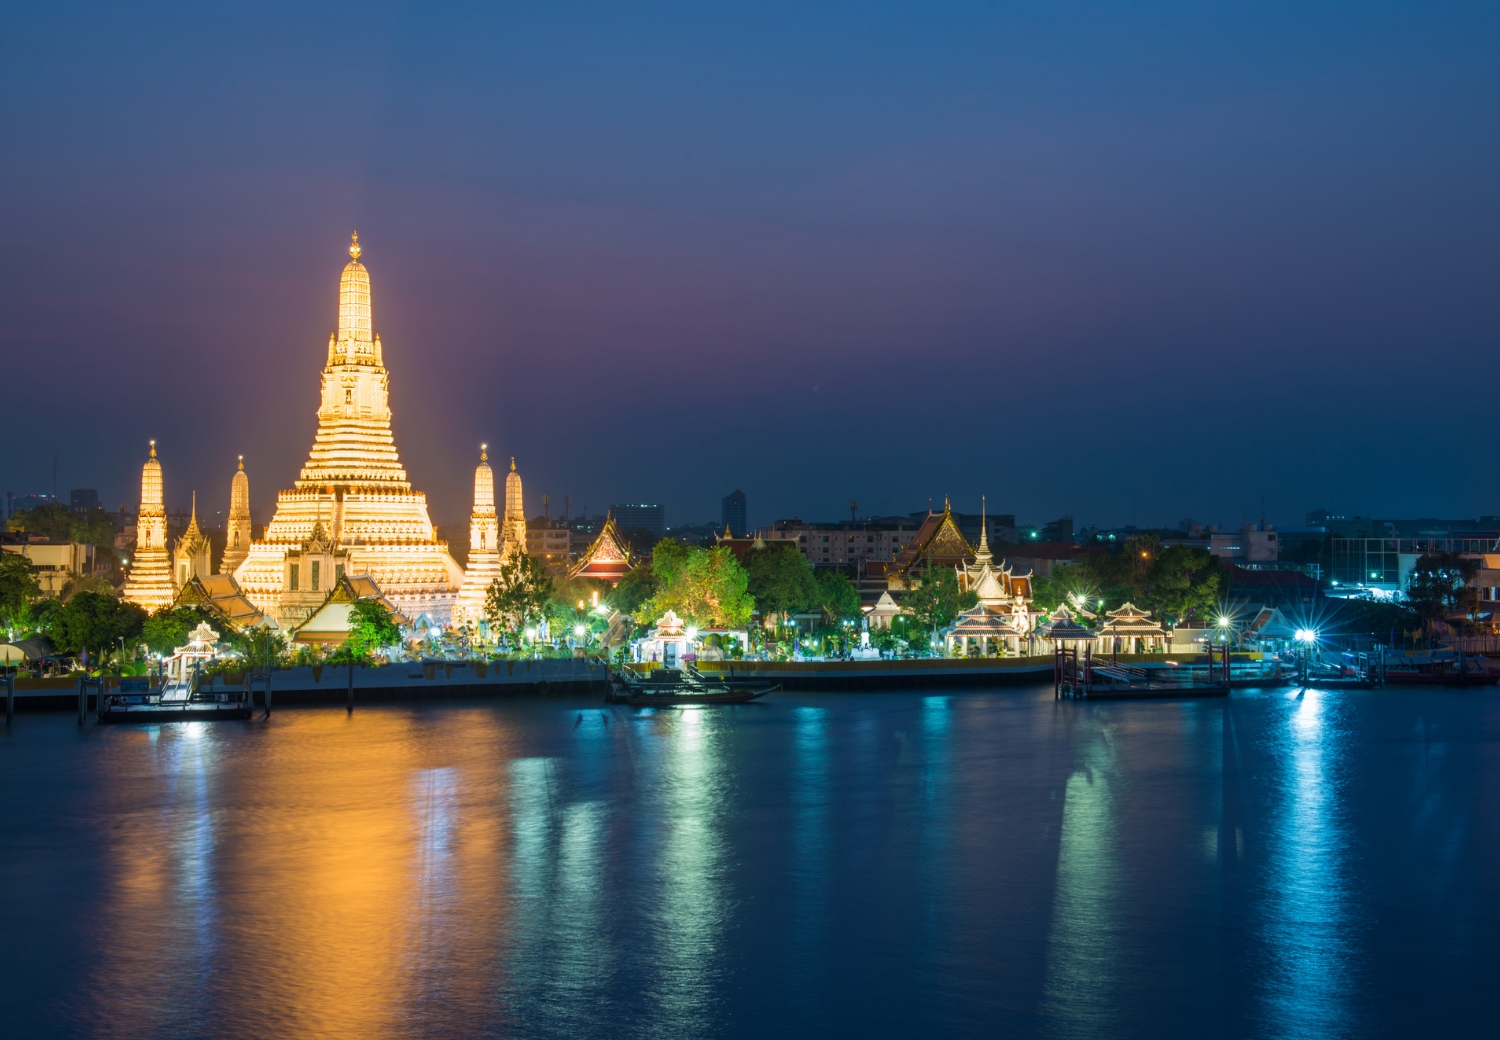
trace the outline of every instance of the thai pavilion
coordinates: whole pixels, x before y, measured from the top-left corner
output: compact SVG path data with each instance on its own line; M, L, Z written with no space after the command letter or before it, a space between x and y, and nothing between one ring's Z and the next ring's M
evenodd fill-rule
M1169 633L1146 612L1127 602L1118 609L1106 613L1106 621L1097 631L1099 654L1123 653L1130 654L1164 651L1170 639Z
M1097 637L1095 632L1076 621L1073 614L1066 605L1059 604L1035 629L1038 653L1048 654L1057 649L1083 649L1083 644L1090 643Z

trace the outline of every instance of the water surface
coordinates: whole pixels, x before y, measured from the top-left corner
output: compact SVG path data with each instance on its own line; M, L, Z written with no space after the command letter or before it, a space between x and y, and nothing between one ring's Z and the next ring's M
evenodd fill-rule
M1054 702L1049 689L984 693L786 695L736 708L656 712L559 699L466 706L283 710L268 722L79 728L71 717L21 716L0 741L0 991L6 1037L992 1037L1493 1035L1499 915L1493 881L1500 866L1500 693L1239 691L1227 702L1086 705Z

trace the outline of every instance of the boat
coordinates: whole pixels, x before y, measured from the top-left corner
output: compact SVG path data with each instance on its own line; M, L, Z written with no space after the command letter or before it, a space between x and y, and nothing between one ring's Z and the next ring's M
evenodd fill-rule
M781 685L754 679L721 679L706 677L690 665L686 671L670 668L662 668L643 674L624 668L613 670L607 702L638 706L663 707L749 703L779 689Z
M253 712L250 691L240 689L219 690L208 692L195 690L192 683L172 682L158 689L152 689L147 679L122 679L119 690L104 694L98 713L99 722L154 723L176 721L205 721L225 719L250 719Z
M1497 680L1497 673L1486 658L1448 649L1443 648L1422 652L1393 652L1384 657L1380 669L1384 685L1426 685L1468 687L1494 685Z

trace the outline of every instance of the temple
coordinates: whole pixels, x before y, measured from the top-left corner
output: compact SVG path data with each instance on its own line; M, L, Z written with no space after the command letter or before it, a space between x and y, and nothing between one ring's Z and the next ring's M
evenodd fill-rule
M487 461L487 445L481 445L481 460L475 472L473 509L471 517L469 549L464 579L453 614L453 622L460 625L478 622L484 615L487 592L492 582L499 577L501 563L499 522L495 505L494 474ZM518 485L520 477L512 472Z
M233 575L249 600L284 628L295 628L321 606L334 582L345 574L368 575L404 615L442 625L449 623L465 574L436 535L423 493L413 490L394 445L382 342L374 330L370 279L355 235L340 280L337 330L330 335L321 387L315 443L293 489L279 492L276 511L261 540L253 542Z
M625 544L611 515L607 515L600 533L567 574L569 578L587 578L607 581L612 586L618 583L633 566L630 548Z
M199 527L196 515L196 492L193 492L190 524L183 535L178 539L173 551L173 577L174 589L180 589L194 578L206 578L213 573L210 562L210 543Z
M137 542L122 595L125 600L153 612L172 603L175 593L172 571L166 544L166 514L164 505L162 469L152 439L149 456L142 470L140 506L137 522Z
M952 516L950 503L945 498L944 509L940 514L930 511L914 536L893 560L885 564L873 562L868 566L871 577L883 577L890 591L904 591L926 576L935 565L961 568L975 560L975 553L960 531Z
M244 470L242 454L238 458L238 468L232 479L230 506L227 523L225 548L218 571L231 575L247 557L253 535L250 508L248 478Z
M516 552L525 552L527 544L524 504L521 478L517 472L514 456L510 462L510 471L506 479L505 510L501 549L502 554L508 556Z

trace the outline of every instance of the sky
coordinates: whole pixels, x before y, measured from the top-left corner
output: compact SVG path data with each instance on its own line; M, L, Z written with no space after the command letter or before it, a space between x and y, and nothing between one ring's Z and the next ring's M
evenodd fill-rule
M0 12L0 378L5 392L0 491L51 491L93 486L109 506L136 502L148 437L158 439L170 504L226 510L235 455L245 454L257 523L305 462L350 231L358 229L389 371L396 442L437 523L465 522L479 443L518 461L531 511L660 501L670 524L718 519L720 496L742 488L752 521L908 512L944 498L1039 523L1070 512L1080 525L1273 522L1298 526L1309 509L1391 517L1499 514L1491 375L1500 338L1500 8L1492 3L980 3L386 4L6 4Z

